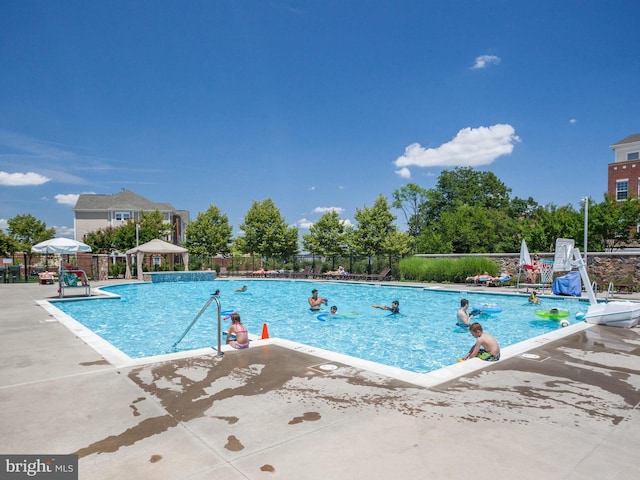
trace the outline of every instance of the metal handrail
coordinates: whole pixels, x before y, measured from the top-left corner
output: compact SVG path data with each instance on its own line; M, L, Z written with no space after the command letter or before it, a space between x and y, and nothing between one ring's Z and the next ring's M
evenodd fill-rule
M224 354L221 350L221 307L220 302L217 296L219 292L216 292L211 295L211 297L204 305L195 317L190 323L185 330L179 339L174 343L172 348L176 348L178 344L182 341L188 332L207 309L212 302L215 301L217 305L217 344L218 356L223 356Z
M614 291L615 287L613 283L614 282L610 282L608 286L607 293L605 299L605 303L608 303L609 295Z

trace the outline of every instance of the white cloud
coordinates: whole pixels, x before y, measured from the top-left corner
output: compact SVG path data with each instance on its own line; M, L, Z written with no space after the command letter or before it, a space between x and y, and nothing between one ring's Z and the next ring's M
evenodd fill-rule
M0 185L9 186L29 186L40 185L48 182L52 179L34 172L22 173L11 173L0 171Z
M75 233L73 228L72 227L62 226L55 226L52 228L55 228L56 232L56 236L68 237L69 238L74 238Z
M334 211L338 213L338 214L342 214L344 212L344 208L340 207L317 207L312 211L315 213L325 213L330 211Z
M54 196L54 197L57 202L57 203L74 207L78 199L79 195L80 194L58 194Z
M295 222L294 226L297 226L298 228L305 229L310 229L314 224L315 223L305 218L303 218ZM350 227L354 225L353 224L350 219L339 219L339 222L346 227Z
M452 140L436 148L425 148L417 143L407 146L404 154L395 160L395 166L401 168L396 173L401 172L405 174L406 167L449 167L468 166L473 167L490 164L500 156L511 154L515 143L520 141L513 127L507 124L499 124L489 127L467 128L460 130Z
M3 218L0 218L0 230L5 231L5 233L8 227L8 220Z
M340 221L345 227L349 227L353 226L353 224L350 219L341 219Z
M299 220L294 224L299 228L308 229L312 227L314 223L312 221L305 219L307 218L303 218Z
M396 174L402 178L409 179L411 178L411 173L409 169L405 167L395 171Z
M577 120L572 118L572 119L569 120L570 125L571 124L575 124L577 121Z
M501 58L493 55L483 55L476 57L475 62L471 69L481 69L486 68L489 64L493 64L497 65L501 62Z

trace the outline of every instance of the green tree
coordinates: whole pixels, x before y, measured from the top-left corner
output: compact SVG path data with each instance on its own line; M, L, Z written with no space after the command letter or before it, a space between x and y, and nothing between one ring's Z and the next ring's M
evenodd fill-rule
M270 258L277 257L282 258L296 254L298 250L298 228L287 226L273 200L268 198L262 202L253 201L252 205L245 216L243 224L239 227L244 233L242 240L238 240L236 244L243 252L253 255L257 254L263 257Z
M522 220L521 225L522 237L526 240L530 251L554 251L556 238L571 238L576 239L581 229L581 215L570 205L561 207L551 204L544 207L540 207L536 208L532 215Z
M114 248L115 243L116 228L108 226L108 227L87 233L83 242L91 247L93 253L100 254L110 254Z
M32 214L19 215L8 220L8 234L14 238L16 251L22 251L24 256L25 272L25 281L26 279L33 254L31 251L32 246L43 241L53 238L55 234L55 228L46 228L46 223L36 219Z
M408 227L408 234L412 237L417 238L424 229L423 220L420 213L428 199L428 191L413 183L409 183L392 193L393 198L392 207L402 210L406 222Z
M162 213L157 210L150 212L141 212L139 222L130 220L125 224L117 228L114 235L114 247L119 251L124 252L136 246L136 224L139 224L137 235L138 244L143 244L154 239L165 239L171 232L171 226L164 222Z
M396 230L391 232L384 240L383 246L385 253L392 257L402 258L412 252L415 243L415 239L407 233Z
M351 243L356 253L368 256L367 272L371 275L371 257L375 255L387 253L386 249L387 245L386 242L389 235L396 231L396 227L393 223L396 218L391 212L387 200L383 195L379 195L371 208L364 207L361 209L357 208L354 217L357 223L351 234Z
M210 205L206 212L198 214L197 218L186 227L184 246L188 249L191 254L202 256L212 257L218 254L227 255L230 251L230 246L232 238L232 228L229 224L227 215L221 214L220 210L215 205Z
M589 223L588 234L588 241L591 246L591 250L611 251L628 245L638 240L638 224L640 220L640 199L627 199L623 201L616 201L606 196L602 204L590 205L588 219ZM583 239L584 226L581 229ZM579 216L583 218L584 210Z
M0 256L9 256L18 250L17 244L14 239L10 236L5 234L4 232L0 231Z
M519 246L519 240L517 239L518 227L518 222L508 216L506 209L490 209L467 205L462 205L455 210L443 213L439 227L440 238L447 238L447 245L451 245L451 250L445 253L475 253L508 252L516 251Z
M426 191L420 198L419 213L421 229L416 239L416 251L422 253L441 253L490 252L517 251L518 222L527 215L536 204L532 199L524 200L516 198L512 203L510 197L511 189L507 187L491 172L477 171L469 167L442 171L435 188Z
M462 205L472 205L480 208L493 209L509 208L510 202L510 196L511 189L507 187L491 172L477 171L470 167L458 167L452 171L446 170L442 171L435 188L427 191L428 200L422 204L421 214L424 218L425 226L429 226L433 223L438 221L441 215L445 212L455 210Z
M309 234L303 234L302 239L303 248L313 254L331 257L333 260L333 268L335 268L335 260L336 256L344 255L347 250L347 243L344 223L339 217L338 213L333 209L324 213L320 219L311 227Z

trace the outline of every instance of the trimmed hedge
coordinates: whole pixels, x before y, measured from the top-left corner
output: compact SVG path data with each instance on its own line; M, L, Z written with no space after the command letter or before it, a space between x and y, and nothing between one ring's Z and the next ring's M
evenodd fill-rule
M424 282L451 283L465 283L466 278L487 272L490 276L497 276L499 273L499 265L491 259L482 257L460 258L445 258L429 259L413 257L409 257L401 260L399 265L402 279L407 281Z

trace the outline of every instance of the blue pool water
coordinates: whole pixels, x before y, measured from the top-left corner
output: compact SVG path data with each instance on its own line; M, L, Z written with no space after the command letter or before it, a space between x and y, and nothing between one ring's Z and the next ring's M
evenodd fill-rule
M496 337L502 348L560 328L558 321L538 317L535 313L538 309L563 308L570 310L569 322L576 323L575 313L586 310L587 305L574 298L543 298L540 306L529 305L525 295L509 295L478 292L452 292L415 287L321 282L220 280L211 282L141 283L102 288L122 298L104 298L62 302L55 302L55 306L75 319L133 358L150 356L217 345L217 309L214 302L174 350L174 344L216 289L220 289L221 310L233 309L239 312L250 333L259 336L265 322L271 338L277 337L419 373L424 373L452 364L469 350L474 341L468 330L456 325L456 312L462 297L468 298L471 306L486 304L497 306L502 312L478 317L484 329ZM329 305L322 308L321 313L327 313L331 305L338 305L338 316L319 320L318 314L309 310L307 300L313 288L319 289L320 296L329 298ZM400 315L391 315L386 311L372 308L372 305L390 305L393 300L400 300ZM248 291L243 293L233 291L248 284ZM224 321L221 329L227 330L230 322Z

